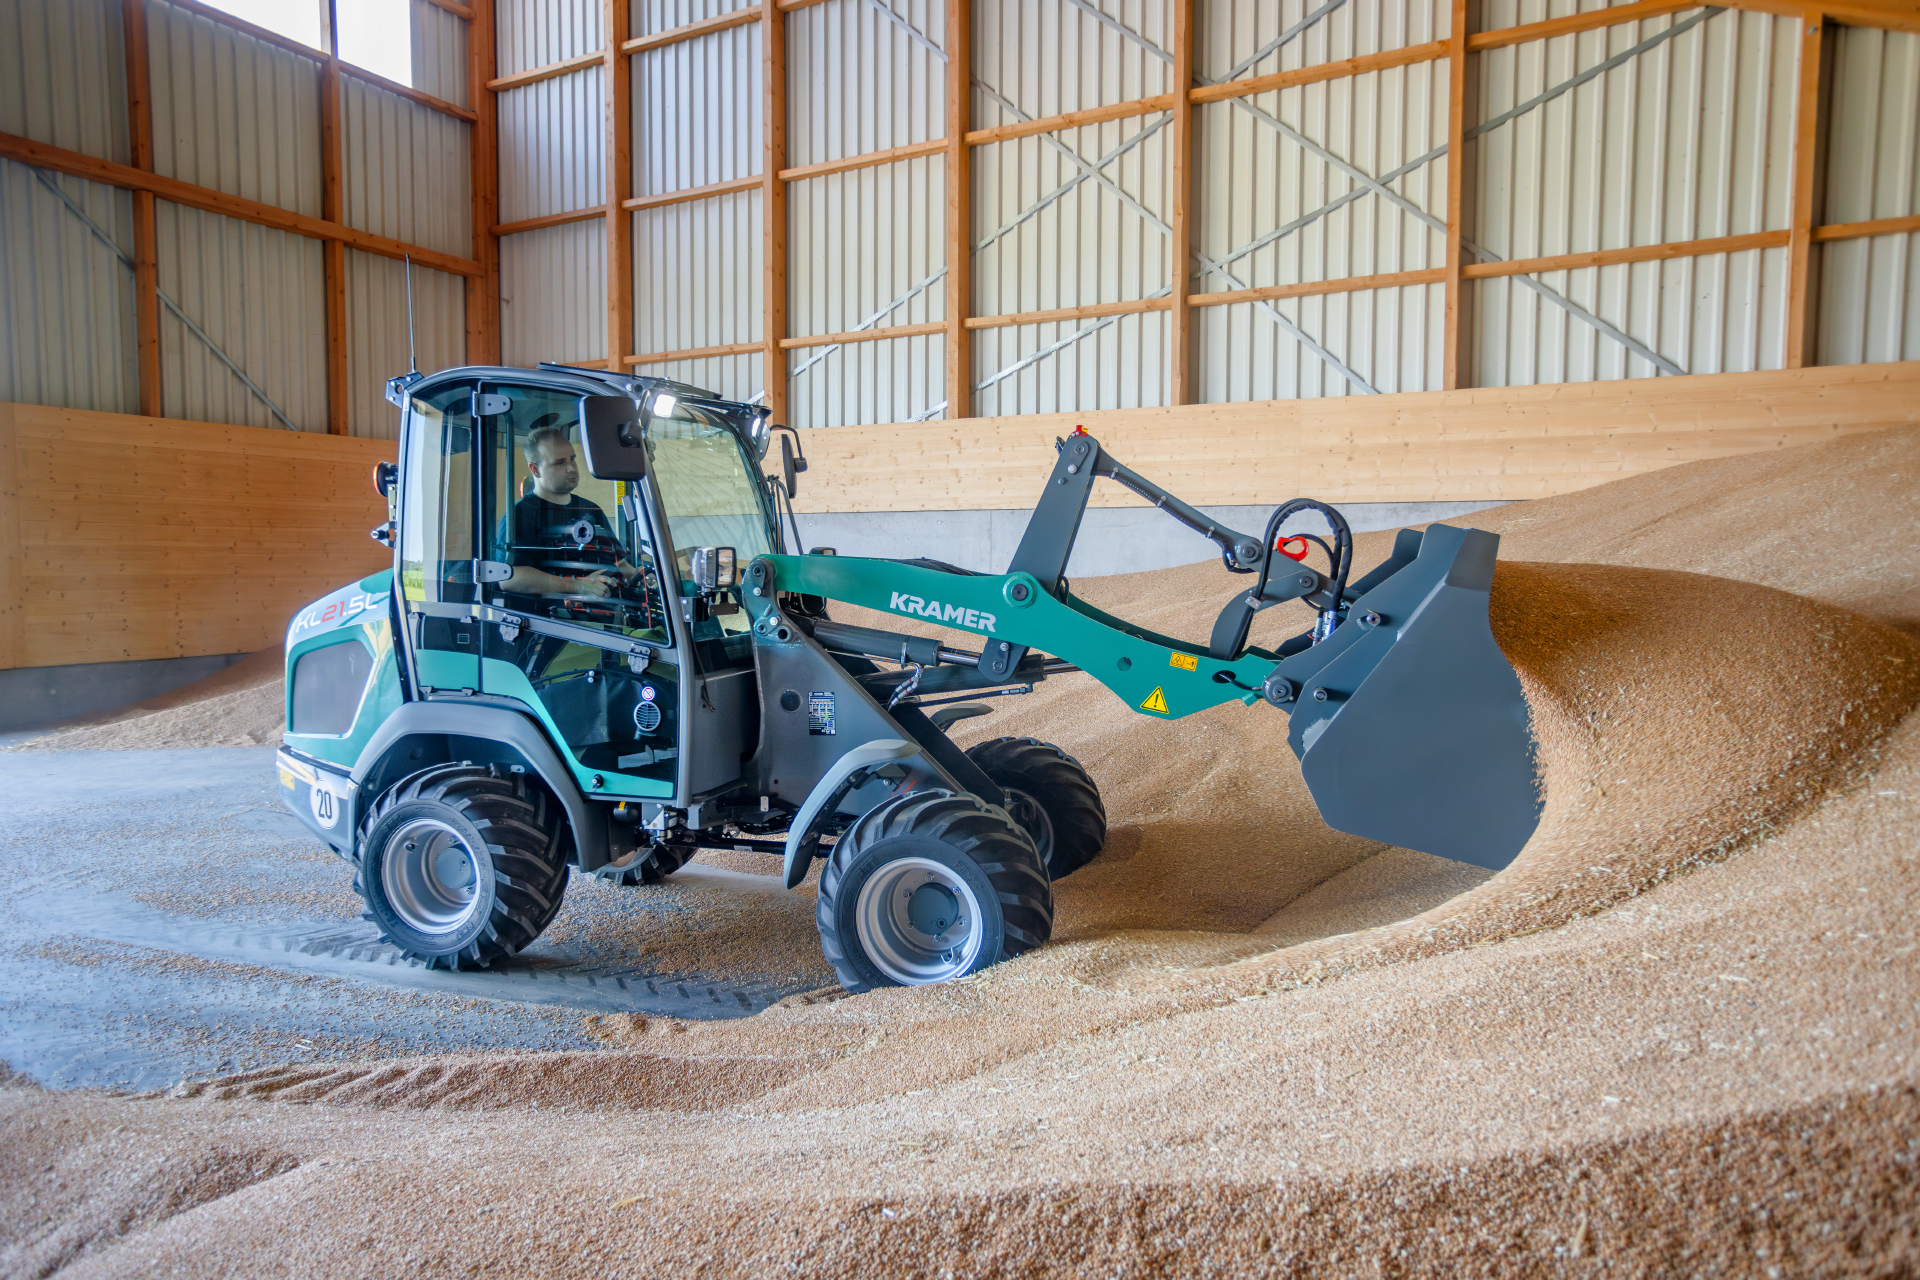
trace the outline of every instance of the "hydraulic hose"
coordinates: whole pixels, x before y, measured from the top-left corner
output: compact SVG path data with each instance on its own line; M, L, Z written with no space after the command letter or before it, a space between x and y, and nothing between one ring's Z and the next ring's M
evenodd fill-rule
M1339 622L1352 558L1352 536L1347 522L1335 508L1323 502L1308 498L1297 498L1278 507L1267 522L1264 539L1264 551L1258 582L1250 598L1257 600L1262 597L1270 575L1280 527L1288 517L1301 511L1316 511L1325 520L1334 536L1332 585L1329 591L1330 603L1326 608L1317 607L1323 625L1315 626L1315 644L1325 638ZM1332 626L1324 625L1332 614Z

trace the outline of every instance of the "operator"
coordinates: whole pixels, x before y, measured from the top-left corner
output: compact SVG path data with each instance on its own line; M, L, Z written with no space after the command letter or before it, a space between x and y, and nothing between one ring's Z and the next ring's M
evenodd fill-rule
M602 508L574 493L581 480L577 455L564 426L552 425L557 415L546 415L546 423L533 430L523 443L523 453L535 488L513 505L511 535L507 558L514 570L502 586L507 593L607 597L616 586L615 575L629 583L644 571L617 551L611 574L604 569L579 577L562 576L525 563L542 550L570 548L572 539L556 536L555 529L568 529L584 520L593 526L598 536L618 546Z

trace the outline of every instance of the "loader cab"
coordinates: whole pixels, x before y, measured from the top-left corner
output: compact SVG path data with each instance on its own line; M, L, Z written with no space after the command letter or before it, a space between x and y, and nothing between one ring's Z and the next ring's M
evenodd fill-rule
M742 569L755 556L782 549L760 460L766 413L676 382L583 371L488 369L449 370L409 388L402 440L396 563L412 697L434 701L511 702L536 718L567 756L584 793L598 797L683 804L737 782L759 735L751 637L736 585L713 581L722 550ZM630 400L646 460L638 478L617 480L592 475L580 427L589 401L610 396Z

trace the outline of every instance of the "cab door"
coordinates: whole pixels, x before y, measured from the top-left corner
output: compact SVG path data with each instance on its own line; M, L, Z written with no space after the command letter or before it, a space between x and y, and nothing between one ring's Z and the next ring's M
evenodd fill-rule
M399 582L406 630L412 646L414 679L421 693L475 693L480 687L480 629L471 618L477 597L473 571L478 548L474 518L477 491L472 407L473 383L463 382L438 387L411 402L404 442L399 530Z

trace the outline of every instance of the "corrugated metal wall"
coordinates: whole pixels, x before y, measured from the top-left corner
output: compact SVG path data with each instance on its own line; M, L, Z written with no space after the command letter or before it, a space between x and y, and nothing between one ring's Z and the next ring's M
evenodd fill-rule
M149 0L148 11L155 171L201 186L317 217L322 215L319 72L317 61L268 44L224 25L157 0Z
M348 324L349 420L354 436L395 439L399 412L384 399L385 380L408 370L408 333L405 265L399 262L350 249L346 251ZM459 276L414 266L415 350L419 368L428 373L464 364L465 284Z
M467 29L465 20L424 0L410 0L410 29L413 87L459 106L470 106Z
M633 56L632 70L634 194L655 195L759 174L764 144L759 67L761 56L761 24L753 23ZM641 353L686 350L758 340L763 330L763 229L760 193L749 191L637 212L634 218L635 349ZM684 380L732 398L747 400L762 393L764 361L756 354L647 365L642 372ZM682 3L634 6L635 35L685 24L726 10L717 4Z
M1500 260L1781 230L1788 226L1798 48L1795 19L1755 13L1694 11L1488 52L1477 63L1481 123L1523 111L1477 140L1477 241ZM1784 361L1787 260L1782 248L1542 275L1538 281L1550 294L1506 278L1475 287L1476 384L1490 386L1778 368ZM1621 64L1529 110L1526 104L1617 56ZM1587 319L1594 316L1669 363L1664 368Z
M789 329L798 336L927 322L944 316L945 163L937 155L800 181L789 185ZM942 137L945 127L944 5L931 0L832 0L789 15L789 165L801 166ZM935 336L792 350L791 416L799 426L904 420L931 414L945 400L943 340Z
M159 290L174 300L185 318L163 308L161 323L163 401L165 416L325 432L327 423L324 273L321 242L159 200L157 209ZM252 391L233 365L259 389Z
M0 12L0 131L122 163L130 160L130 150L120 6L117 0L11 0Z
M1829 178L1823 222L1858 222L1920 214L1920 35L1846 27L1838 33L1829 124ZM1839 364L1920 359L1920 232L1829 243L1821 249L1820 363Z
M509 365L529 366L541 361L596 362L606 359L605 282L605 233L602 221L595 219L501 237L501 325L503 361Z
M470 124L357 79L341 77L343 215L348 225L420 246L465 257L472 253L471 170Z
M127 413L139 410L133 277L130 263L133 241L131 195L115 189L0 159L0 347L0 400Z

